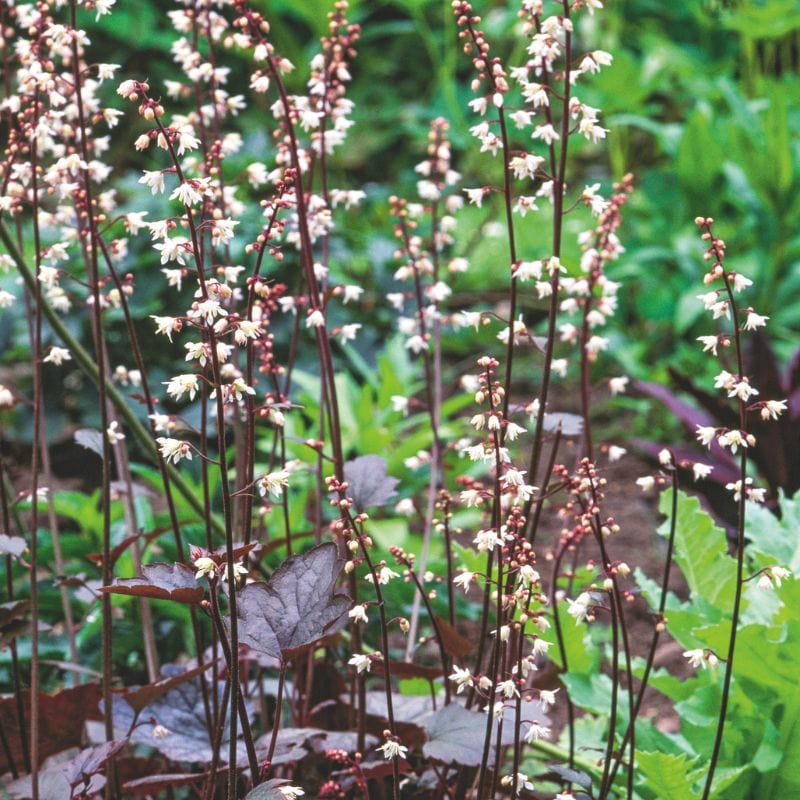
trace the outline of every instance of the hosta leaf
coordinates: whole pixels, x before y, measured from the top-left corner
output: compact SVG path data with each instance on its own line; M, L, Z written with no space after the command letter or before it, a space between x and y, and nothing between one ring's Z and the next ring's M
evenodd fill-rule
M332 542L317 546L304 554L287 559L273 574L267 582L256 582L246 585L238 595L239 641L257 652L278 658L288 658L327 635L338 631L345 626L351 601L348 595L334 591L344 563L338 556L337 546Z
M349 485L348 494L353 500L356 506L360 511L372 506L383 506L396 494L395 489L400 480L386 475L386 461L378 455L365 455L344 463L344 473L345 479Z
M204 598L204 591L195 578L195 572L188 566L178 563L171 564L158 563L143 566L141 577L126 579L117 579L109 586L101 587L100 591L163 600L172 600L185 603L198 603Z

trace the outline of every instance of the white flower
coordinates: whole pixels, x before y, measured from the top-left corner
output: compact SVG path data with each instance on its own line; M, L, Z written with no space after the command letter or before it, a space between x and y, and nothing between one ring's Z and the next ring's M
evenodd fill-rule
M539 702L542 708L546 710L550 706L555 705L556 694L559 690L558 688L554 690L539 690Z
M462 669L455 665L453 665L454 672L449 677L450 680L457 684L456 694L462 693L465 687L471 687L475 684L471 672L467 669Z
M475 205L479 208L481 208L482 203L486 190L483 188L477 188L473 189L463 189L470 203Z
M169 199L177 199L185 205L190 207L201 203L203 198L202 193L196 189L194 185L190 182L182 182L170 195Z
M480 552L487 552L492 550L501 543L501 539L493 529L479 531L472 543L476 545L476 549Z
M701 667L705 669L707 665L704 649L695 649L691 650L683 651L683 655L688 661L691 666L696 669Z
M618 461L627 453L627 449L619 446L613 445L608 446L608 458L611 463Z
M630 379L626 376L612 377L608 380L609 389L612 395L617 395L625 392Z
M403 413L407 413L409 401L406 397L399 395L394 395L390 398L392 405L393 411Z
M248 574L248 571L242 564L234 563L233 567L234 581ZM220 568L220 576L223 581L227 581L229 578L229 569L227 563Z
M591 595L587 592L583 592L574 600L568 599L569 606L568 613L575 618L576 624L579 624L587 618L592 602Z
M413 335L405 342L405 348L410 350L416 354L428 349L428 345L424 338L420 335Z
M145 170L138 182L150 187L152 195L165 192L164 174L160 171L151 171Z
M158 437L156 440L158 444L161 454L167 461L171 461L176 465L183 457L188 460L192 460L192 453L191 446L186 442L176 439L164 437Z
M325 319L322 311L318 309L314 309L309 314L306 321L306 328L317 327L321 327L325 325Z
M522 261L517 264L512 276L521 281L527 281L532 279L538 281L542 275L542 263L539 259L534 261Z
M537 636L534 641L532 649L532 654L535 656L546 655L549 649L552 645L552 643Z
M771 400L765 402L761 410L761 416L764 421L770 419L777 420L780 415L787 410L787 401L785 400L777 401Z
M407 754L408 748L402 745L398 742L394 740L389 740L383 745L377 749L382 751L387 759L403 757Z
M719 436L718 443L723 447L729 447L732 454L736 453L739 447L747 448L749 445L748 439L742 436L742 432L738 430L730 430Z
M182 374L172 378L169 382L164 382L167 386L167 394L177 401L181 399L184 394L189 393L189 401L193 401L199 388L199 376L192 374Z
M743 326L743 330L756 330L757 328L764 327L769 317L760 315L748 309L746 321Z
M721 388L728 390L733 386L734 386L737 380L735 376L726 370L724 370L714 377L714 384L715 388Z
M344 345L349 341L355 340L358 332L362 328L362 323L351 323L340 326L339 335L341 344Z
M700 463L694 463L692 467L693 472L693 476L695 481L706 478L709 476L713 469L711 465Z
M366 609L364 604L357 604L348 612L348 616L352 619L357 622L366 623L368 622L368 618L366 613Z
M752 280L738 273L733 276L733 288L735 292L741 292L746 288L752 285Z
M213 578L216 572L217 566L215 562L210 557L200 557L194 561L194 566L197 571L195 577L196 581L205 576Z
M716 435L717 429L712 426L703 426L697 425L697 429L696 432L697 438L703 445L710 446Z
M356 667L358 673L365 672L369 672L370 670L373 658L369 655L365 654L354 654L348 661L349 665Z
M760 393L748 383L746 379L735 383L729 388L728 395L729 398L737 397L741 401L747 403L751 396L756 396Z
M276 789L286 800L294 800L305 795L304 789L296 786L281 786Z
M378 580L379 584L384 585L388 584L392 578L400 577L398 573L393 571L388 566L384 565L378 570ZM373 577L370 574L369 578Z
M49 353L43 360L45 362L52 363L59 366L66 360L71 360L71 355L68 349L60 347L52 346Z
M281 497L283 494L283 488L288 486L289 472L285 470L279 470L264 475L259 480L259 493L263 498L268 492L272 494L276 497Z
M361 287L356 285L345 285L343 288L343 303L347 305L351 300L358 301L365 290Z
M530 725L524 736L525 741L530 744L541 739L546 739L550 737L552 731L547 727L542 725L535 719Z
M643 491L648 491L653 489L655 485L655 478L651 476L642 476L644 477L637 478L635 482Z
M777 587L781 588L782 581L792 577L791 571L783 567L775 566L768 569L767 572L774 581Z
M559 134L551 124L546 124L542 125L537 125L530 138L542 140L545 144L549 145L560 138Z
M452 582L461 588L467 593L475 575L475 572L464 571L454 578Z
M185 265L185 261L186 253L191 251L192 247L187 238L182 236L177 236L173 238L167 238L162 242L153 245L153 248L161 252L160 262L162 265L172 261L177 261L178 264Z
M540 574L529 563L520 567L519 572L519 579L522 584L526 586L530 586L539 582L540 580Z
M508 422L506 429L506 437L511 441L515 441L519 435L526 432L525 428L516 424L512 422Z
M110 13L112 8L116 2L116 0L95 0L94 7L97 13L96 16L96 21L100 19L100 17Z
M719 337L715 335L709 335L707 336L700 336L696 339L702 343L703 343L703 352L711 351L714 356L717 356L717 349L719 342Z
M120 441L125 440L125 434L119 430L119 423L116 421L112 421L106 431L108 440L111 445L115 445Z

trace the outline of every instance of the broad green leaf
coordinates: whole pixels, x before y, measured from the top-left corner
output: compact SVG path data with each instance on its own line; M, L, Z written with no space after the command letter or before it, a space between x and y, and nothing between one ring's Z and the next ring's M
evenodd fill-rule
M678 178L685 190L698 198L711 191L721 174L724 152L718 140L718 135L704 112L698 109L692 113L687 122L676 155L675 168Z
M735 583L735 560L728 555L726 538L723 530L715 525L709 515L701 509L699 499L679 492L675 541L675 559L684 575L691 591L715 606L726 611L731 608ZM661 513L669 516L671 508L671 489L661 494L659 506ZM658 530L663 537L669 535L669 519Z
M800 568L800 491L791 500L782 494L780 498L780 519L761 504L748 503L746 511L746 533L749 540L747 551L749 556L754 558L757 568L761 568L774 565L787 567L795 574Z
M559 616L568 670L570 674L587 674L596 671L599 661L600 649L591 643L587 626L582 624L576 625L573 618L567 614L568 603L562 600L559 604ZM558 648L554 647L548 652L556 662L563 666L563 660Z
M675 755L656 752L643 752L637 754L637 764L640 772L644 777L644 786L651 791L658 800L692 800L700 796L692 790L692 785L697 774L697 766L699 758L690 759L686 754Z

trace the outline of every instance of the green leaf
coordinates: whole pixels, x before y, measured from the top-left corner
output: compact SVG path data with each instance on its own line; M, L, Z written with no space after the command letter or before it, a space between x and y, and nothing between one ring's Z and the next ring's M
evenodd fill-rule
M747 550L748 554L756 563L757 569L773 565L783 566L795 573L800 569L800 491L790 499L781 494L779 503L781 515L780 519L761 504L748 502L746 512L746 534L750 542Z
M681 492L678 501L675 543L675 559L680 567L693 594L698 595L717 608L728 611L732 603L736 577L734 559L728 555L726 538L723 530L715 525L709 515L702 509L698 498L689 496ZM661 494L659 506L661 513L668 516L671 512L671 489ZM669 533L669 519L659 528L659 533L666 537Z
M685 754L675 755L656 752L643 752L637 754L637 764L640 772L644 777L644 786L651 790L659 800L692 800L699 796L692 790L692 785L701 768L697 770L698 757L691 759Z
M570 674L588 674L596 671L599 663L600 648L591 644L587 625L576 625L572 617L567 614L568 602L563 600L559 605L559 614L567 666ZM554 647L550 652L553 659L563 667L563 660Z
M689 118L677 150L675 168L679 181L687 192L698 200L711 191L721 174L724 152L712 127L705 113L697 109Z

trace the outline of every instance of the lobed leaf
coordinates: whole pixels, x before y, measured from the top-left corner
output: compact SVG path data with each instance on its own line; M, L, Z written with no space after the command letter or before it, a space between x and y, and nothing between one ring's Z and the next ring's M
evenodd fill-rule
M400 480L386 475L386 461L378 455L365 455L344 463L344 475L348 485L348 496L352 498L357 509L362 511L369 507L386 505L396 493L395 489Z
M117 578L112 585L99 588L103 592L121 594L163 600L172 600L184 603L199 603L204 597L204 588L197 583L194 571L188 566L178 563L171 564L156 563L142 566L142 577L123 579Z
M339 631L346 625L351 600L347 595L334 591L345 562L339 558L336 543L326 543L313 548L304 554L290 558L275 571L267 582L256 582L246 585L238 595L239 641L258 653L281 659L289 658L326 636Z

